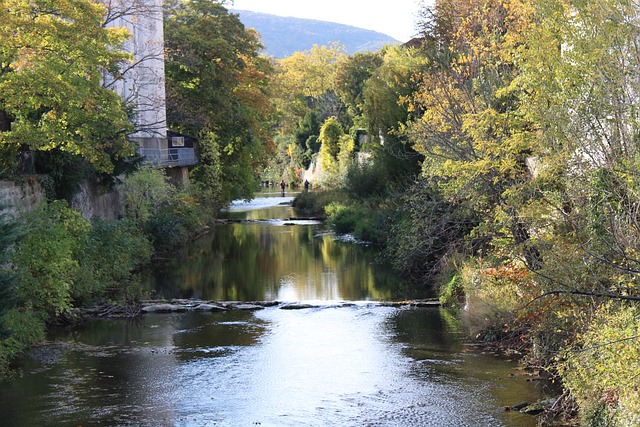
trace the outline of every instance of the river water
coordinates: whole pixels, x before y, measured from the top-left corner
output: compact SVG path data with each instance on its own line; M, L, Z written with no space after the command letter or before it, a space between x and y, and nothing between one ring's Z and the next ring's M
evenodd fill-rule
M21 376L0 386L0 425L15 426L414 426L536 426L535 418L507 410L503 407L545 397L539 385L518 374L516 362L486 354L466 343L455 316L439 308L387 307L378 302L396 298L394 289L403 288L400 281L376 263L372 253L361 245L335 238L317 221L296 218L290 207L276 205L292 199L265 193L250 203L236 203L227 214L232 220L247 220L216 226L212 232L156 267L147 282L154 297L239 301L299 301L313 303L314 309L284 310L277 305L257 311L234 310L222 313L147 314L133 320L115 319L94 321L77 328L52 331L49 346L33 350L32 356L20 361Z

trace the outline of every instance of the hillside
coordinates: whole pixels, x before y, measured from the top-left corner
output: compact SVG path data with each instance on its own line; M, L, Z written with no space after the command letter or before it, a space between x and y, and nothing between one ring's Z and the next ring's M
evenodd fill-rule
M384 34L351 26L323 21L278 16L241 10L231 9L232 13L238 14L240 19L247 28L253 27L261 34L267 55L280 59L289 56L294 52L309 50L314 44L323 45L336 41L340 43L346 47L347 53L351 54L360 51L375 51L388 44L396 44L400 42Z

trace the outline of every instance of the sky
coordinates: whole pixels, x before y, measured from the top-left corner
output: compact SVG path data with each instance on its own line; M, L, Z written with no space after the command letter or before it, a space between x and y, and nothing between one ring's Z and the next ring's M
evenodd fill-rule
M339 23L376 31L390 36L401 42L406 42L416 34L415 23L421 0L394 0L390 1L360 0L231 0L226 3L228 8L258 12L281 16L320 20Z

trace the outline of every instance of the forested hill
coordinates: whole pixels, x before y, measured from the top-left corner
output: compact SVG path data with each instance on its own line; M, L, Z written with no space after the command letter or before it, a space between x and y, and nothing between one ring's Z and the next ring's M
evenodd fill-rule
M261 34L267 55L280 59L290 56L293 52L309 50L314 44L325 45L331 42L338 42L346 47L347 53L352 54L359 51L375 51L388 44L396 44L400 42L382 33L341 24L323 21L278 16L247 11L231 9L232 13L238 14L243 24L249 28L253 27Z

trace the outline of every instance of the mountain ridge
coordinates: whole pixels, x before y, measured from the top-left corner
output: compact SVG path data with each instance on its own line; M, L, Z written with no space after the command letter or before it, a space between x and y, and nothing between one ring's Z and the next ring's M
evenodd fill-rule
M392 37L385 34L348 25L319 20L280 16L237 9L229 9L230 12L238 15L241 22L248 28L253 28L260 33L265 48L263 52L267 55L279 59L285 58L298 51L307 51L315 45L327 45L333 42L337 42L344 46L348 54L365 51L375 51L389 44L399 44L400 42Z

